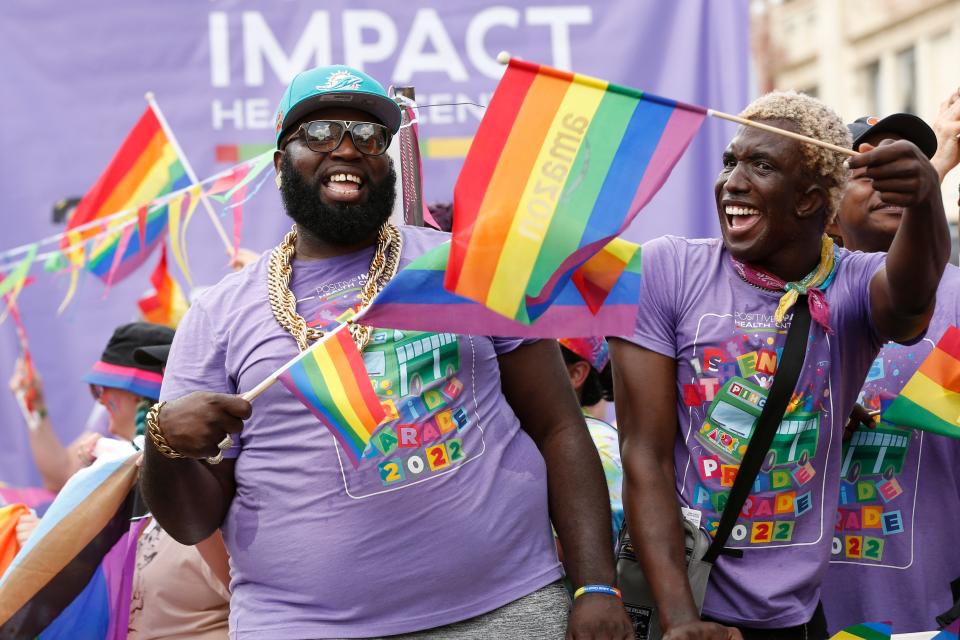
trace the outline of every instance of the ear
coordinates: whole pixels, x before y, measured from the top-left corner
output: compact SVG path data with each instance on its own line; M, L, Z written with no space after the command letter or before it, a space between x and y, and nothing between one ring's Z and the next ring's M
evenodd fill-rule
M274 160L275 172L280 173L281 160L284 152L278 149L274 153L273 162Z
M826 215L828 196L827 190L819 184L812 184L805 189L798 199L797 204L797 217L804 219L813 217L819 215Z
M590 364L582 360L575 363L567 365L568 373L570 377L571 383L575 390L580 390L590 372Z

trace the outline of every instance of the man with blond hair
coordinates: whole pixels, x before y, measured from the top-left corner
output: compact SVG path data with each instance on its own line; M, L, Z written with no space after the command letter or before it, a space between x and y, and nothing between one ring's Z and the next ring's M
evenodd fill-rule
M924 332L935 304L935 292L949 254L949 239L936 172L921 151L907 141L888 142L848 160L849 165L868 176L885 201L904 207L904 218L888 254L858 254L836 247L823 231L835 214L846 176L845 155L745 125L727 146L715 190L722 239L693 240L668 236L648 242L643 249L644 286L640 295L641 313L632 335L611 341L622 455L627 526L656 601L659 619L668 639L827 638L818 585L829 561L840 476L839 453L844 426L870 365L884 341L911 342ZM706 532L714 532L778 368L787 331L800 304L809 306L811 322L799 377L783 418L726 546L713 568L700 615L686 574L680 512ZM805 95L789 92L764 95L745 109L744 118L849 148L852 140L842 120L824 104Z

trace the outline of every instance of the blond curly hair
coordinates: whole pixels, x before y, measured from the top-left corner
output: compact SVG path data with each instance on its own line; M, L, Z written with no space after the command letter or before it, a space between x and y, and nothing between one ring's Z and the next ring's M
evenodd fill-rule
M843 120L834 110L818 99L791 90L770 92L756 99L741 112L739 116L752 120L787 120L793 123L800 134L847 148L852 148L852 138ZM829 195L827 222L832 221L838 209L846 177L845 156L830 150L809 144L800 143L803 169L813 178L819 178Z

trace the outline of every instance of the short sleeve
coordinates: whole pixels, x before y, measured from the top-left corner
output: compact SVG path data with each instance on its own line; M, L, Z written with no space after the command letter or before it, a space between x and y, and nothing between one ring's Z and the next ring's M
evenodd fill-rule
M841 282L833 282L838 289L832 297L839 302L840 308L835 329L845 335L855 335L862 332L864 327L869 327L870 345L879 347L884 342L873 321L871 310L871 283L874 276L885 264L886 253L873 253L849 252L844 255L841 265L843 278Z
M641 248L642 274L639 301L639 308L633 336L623 336L629 341L639 346L675 359L677 352L676 327L678 302L681 295L678 248L673 239L665 236L644 243Z
M497 356L504 355L513 351L519 347L537 342L538 338L530 338L524 339L508 337L503 337L491 336L495 352Z
M236 393L235 385L229 380L225 364L225 349L205 309L200 304L194 304L188 311L177 328L164 372L160 399L166 401L173 400L196 391L205 391L221 393Z

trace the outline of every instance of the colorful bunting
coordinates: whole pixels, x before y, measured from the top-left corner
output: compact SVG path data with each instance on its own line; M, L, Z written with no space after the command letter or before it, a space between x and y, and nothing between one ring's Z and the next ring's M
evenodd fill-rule
M0 283L0 297L10 294L13 299L16 299L20 292L29 273L30 268L38 252L39 245L35 243L28 246L25 257L6 275L5 275Z
M11 504L0 508L0 576L5 571L19 551L20 547L16 534L16 528L21 516L30 511L25 504Z
M278 378L332 433L353 465L357 467L374 431L386 415L369 379L362 357L345 324L304 352L304 356Z
M591 78L512 59L487 109L455 187L453 240L445 285L452 292L478 302L507 317L528 324L549 307L550 298L559 294L571 273L621 232L660 188L703 121L707 110Z
M446 242L414 260L395 275L362 316L361 323L379 327L409 330L450 332L463 334L553 338L584 336L626 335L632 332L639 304L641 257L639 245L617 239L577 271L532 325L511 320L473 301L445 290L443 281L451 248L450 242Z
M960 639L960 618L958 618L934 636L931 640L956 640Z
M882 415L883 422L906 426L960 439L960 328L950 326L930 353Z

